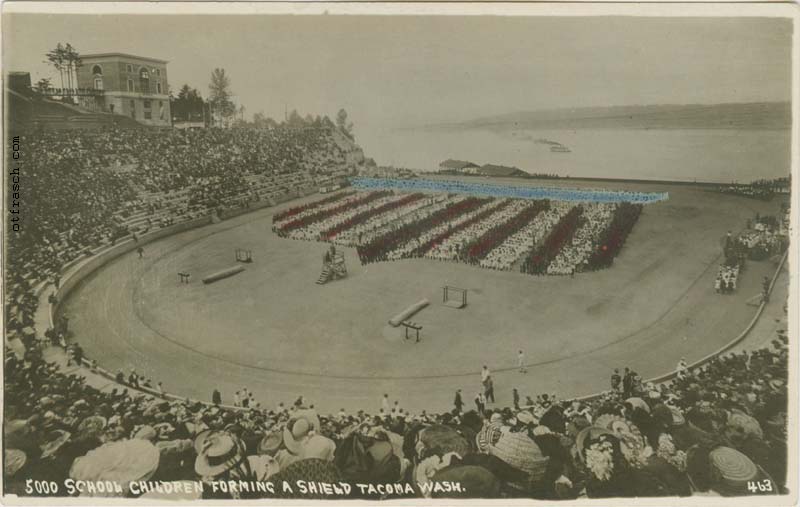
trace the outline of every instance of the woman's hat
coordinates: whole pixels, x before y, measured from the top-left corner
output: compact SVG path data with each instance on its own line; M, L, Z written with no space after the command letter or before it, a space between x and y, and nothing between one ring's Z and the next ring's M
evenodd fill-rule
M88 437L99 436L103 431L107 424L106 420L103 416L95 415L86 418L78 425L78 432L81 437Z
M516 417L519 422L525 425L532 424L536 424L537 422L534 416L530 412L523 410L518 413Z
M711 467L712 489L726 496L733 495L748 495L747 485L749 481L753 481L759 478L760 472L757 466L747 456L736 450L728 447L718 447L709 453L709 463Z
M13 477L25 464L27 460L26 453L18 449L6 449L4 453L4 477L7 478Z
M265 435L259 443L257 449L258 454L273 456L280 448L283 443L283 431L271 431Z
M153 427L149 425L142 425L139 429L135 431L131 438L136 439L151 441L155 440L157 433Z
M495 444L488 446L488 453L493 455L510 465L530 475L533 480L537 480L543 477L549 459L542 452L538 445L525 433L506 433L501 435Z
M202 477L215 477L237 466L244 458L244 444L235 436L229 433L213 431L207 434L201 434L195 442L195 448L201 448L195 461L195 472Z
M624 401L630 405L634 408L640 408L650 414L650 407L645 401L638 397L631 397Z
M89 481L98 481L107 480L127 485L131 482L149 479L154 474L158 467L160 456L159 450L151 443L145 440L133 439L107 443L100 447L90 451L84 456L77 458L73 463L69 475L71 479Z
M47 442L40 446L42 453L39 459L44 459L54 455L61 447L69 441L71 437L71 433L61 430L53 430L50 434Z
M308 420L304 418L292 420L291 419L283 431L283 440L286 447L290 452L296 455L300 455L303 447L303 441L312 433L312 427Z

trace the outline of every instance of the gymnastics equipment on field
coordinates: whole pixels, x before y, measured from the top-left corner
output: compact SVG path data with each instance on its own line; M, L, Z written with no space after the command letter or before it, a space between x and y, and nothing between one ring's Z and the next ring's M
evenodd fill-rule
M389 324L394 327L398 327L405 321L430 304L427 299L422 299L422 300L408 307L400 313L396 315L389 320Z
M184 283L186 284L190 283L190 273L188 272L178 272L178 275L180 283Z
M416 334L416 339L415 343L420 343L420 332L423 328L422 326L414 322L410 321L405 321L401 323L405 329L405 339L408 340L409 338L409 329L415 330Z
M234 275L240 273L246 269L242 266L233 266L214 273L208 276L203 278L202 281L205 285Z
M321 285L333 280L344 278L347 276L347 270L343 253L333 251L332 255L324 261L322 271L316 283Z
M235 258L237 262L241 262L248 263L252 262L252 254L251 250L239 249L238 247L235 251Z
M443 288L443 304L452 308L461 309L467 305L467 289L458 288L453 286L445 285Z

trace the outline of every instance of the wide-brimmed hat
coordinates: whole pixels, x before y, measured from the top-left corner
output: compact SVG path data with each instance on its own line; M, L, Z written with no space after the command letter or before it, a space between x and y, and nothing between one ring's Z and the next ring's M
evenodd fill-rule
M536 424L537 421L533 414L524 410L517 413L516 418L519 422L525 425L532 424Z
M78 425L78 432L81 437L91 437L100 435L103 431L107 424L106 418L99 415L95 415L86 418Z
M71 437L71 433L61 430L53 430L49 435L46 443L40 446L42 453L39 459L44 459L54 455L61 447L69 441Z
M143 425L134 432L131 438L136 439L146 440L151 442L156 439L157 434L156 430L150 425Z
M419 441L424 449L429 449L438 454L443 455L450 452L454 452L463 457L470 453L471 449L468 441L452 427L443 425L433 425L419 430L418 437Z
M287 449L293 454L300 455L303 447L303 442L311 435L313 430L311 424L304 418L290 420L284 429L283 434L283 442Z
M530 475L533 481L543 478L549 458L543 454L538 445L525 433L503 433L497 441L497 442L488 446L488 453L493 455L510 465Z
M17 449L6 449L4 453L4 463L3 467L4 471L4 477L9 478L18 472L25 464L27 460L27 456L24 451Z
M303 445L299 454L305 459L314 458L332 461L336 450L336 445L334 441L322 435L315 434L308 439ZM391 447L392 444L386 443Z
M237 466L244 458L244 444L235 435L225 432L214 431L198 437L195 442L195 448L200 450L195 461L195 472L202 477L215 477Z
M724 496L748 495L747 484L760 478L762 474L757 465L744 454L734 449L727 447L718 447L709 453L709 464L711 468L712 488Z
M727 425L740 431L744 434L753 436L760 439L763 438L763 431L758 421L754 418L738 410L732 410L728 416L727 421Z
M642 399L638 397L632 397L625 400L625 404L626 403L630 404L634 409L639 408L650 414L650 408L648 404Z
M258 454L268 455L273 456L281 447L283 443L283 431L271 431L264 436L259 443L257 449Z
M4 438L7 439L13 436L22 435L27 432L29 425L28 421L25 419L16 419L5 423L3 429Z
M106 480L126 485L132 482L149 479L157 470L161 453L153 444L145 440L133 439L107 443L100 447L90 451L85 455L74 460L69 475L71 479L89 481L101 481Z

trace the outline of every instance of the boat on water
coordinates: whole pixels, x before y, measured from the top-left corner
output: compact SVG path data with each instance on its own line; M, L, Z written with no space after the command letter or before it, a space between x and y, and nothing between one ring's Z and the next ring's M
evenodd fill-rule
M570 153L571 151L569 148L563 145L554 145L550 147L550 151L556 153Z

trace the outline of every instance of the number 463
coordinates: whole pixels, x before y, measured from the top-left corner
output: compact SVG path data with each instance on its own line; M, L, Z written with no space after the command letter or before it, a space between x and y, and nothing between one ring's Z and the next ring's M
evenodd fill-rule
M752 493L765 492L772 492L773 488L771 480L766 479L759 481L748 481L747 485L747 489Z

